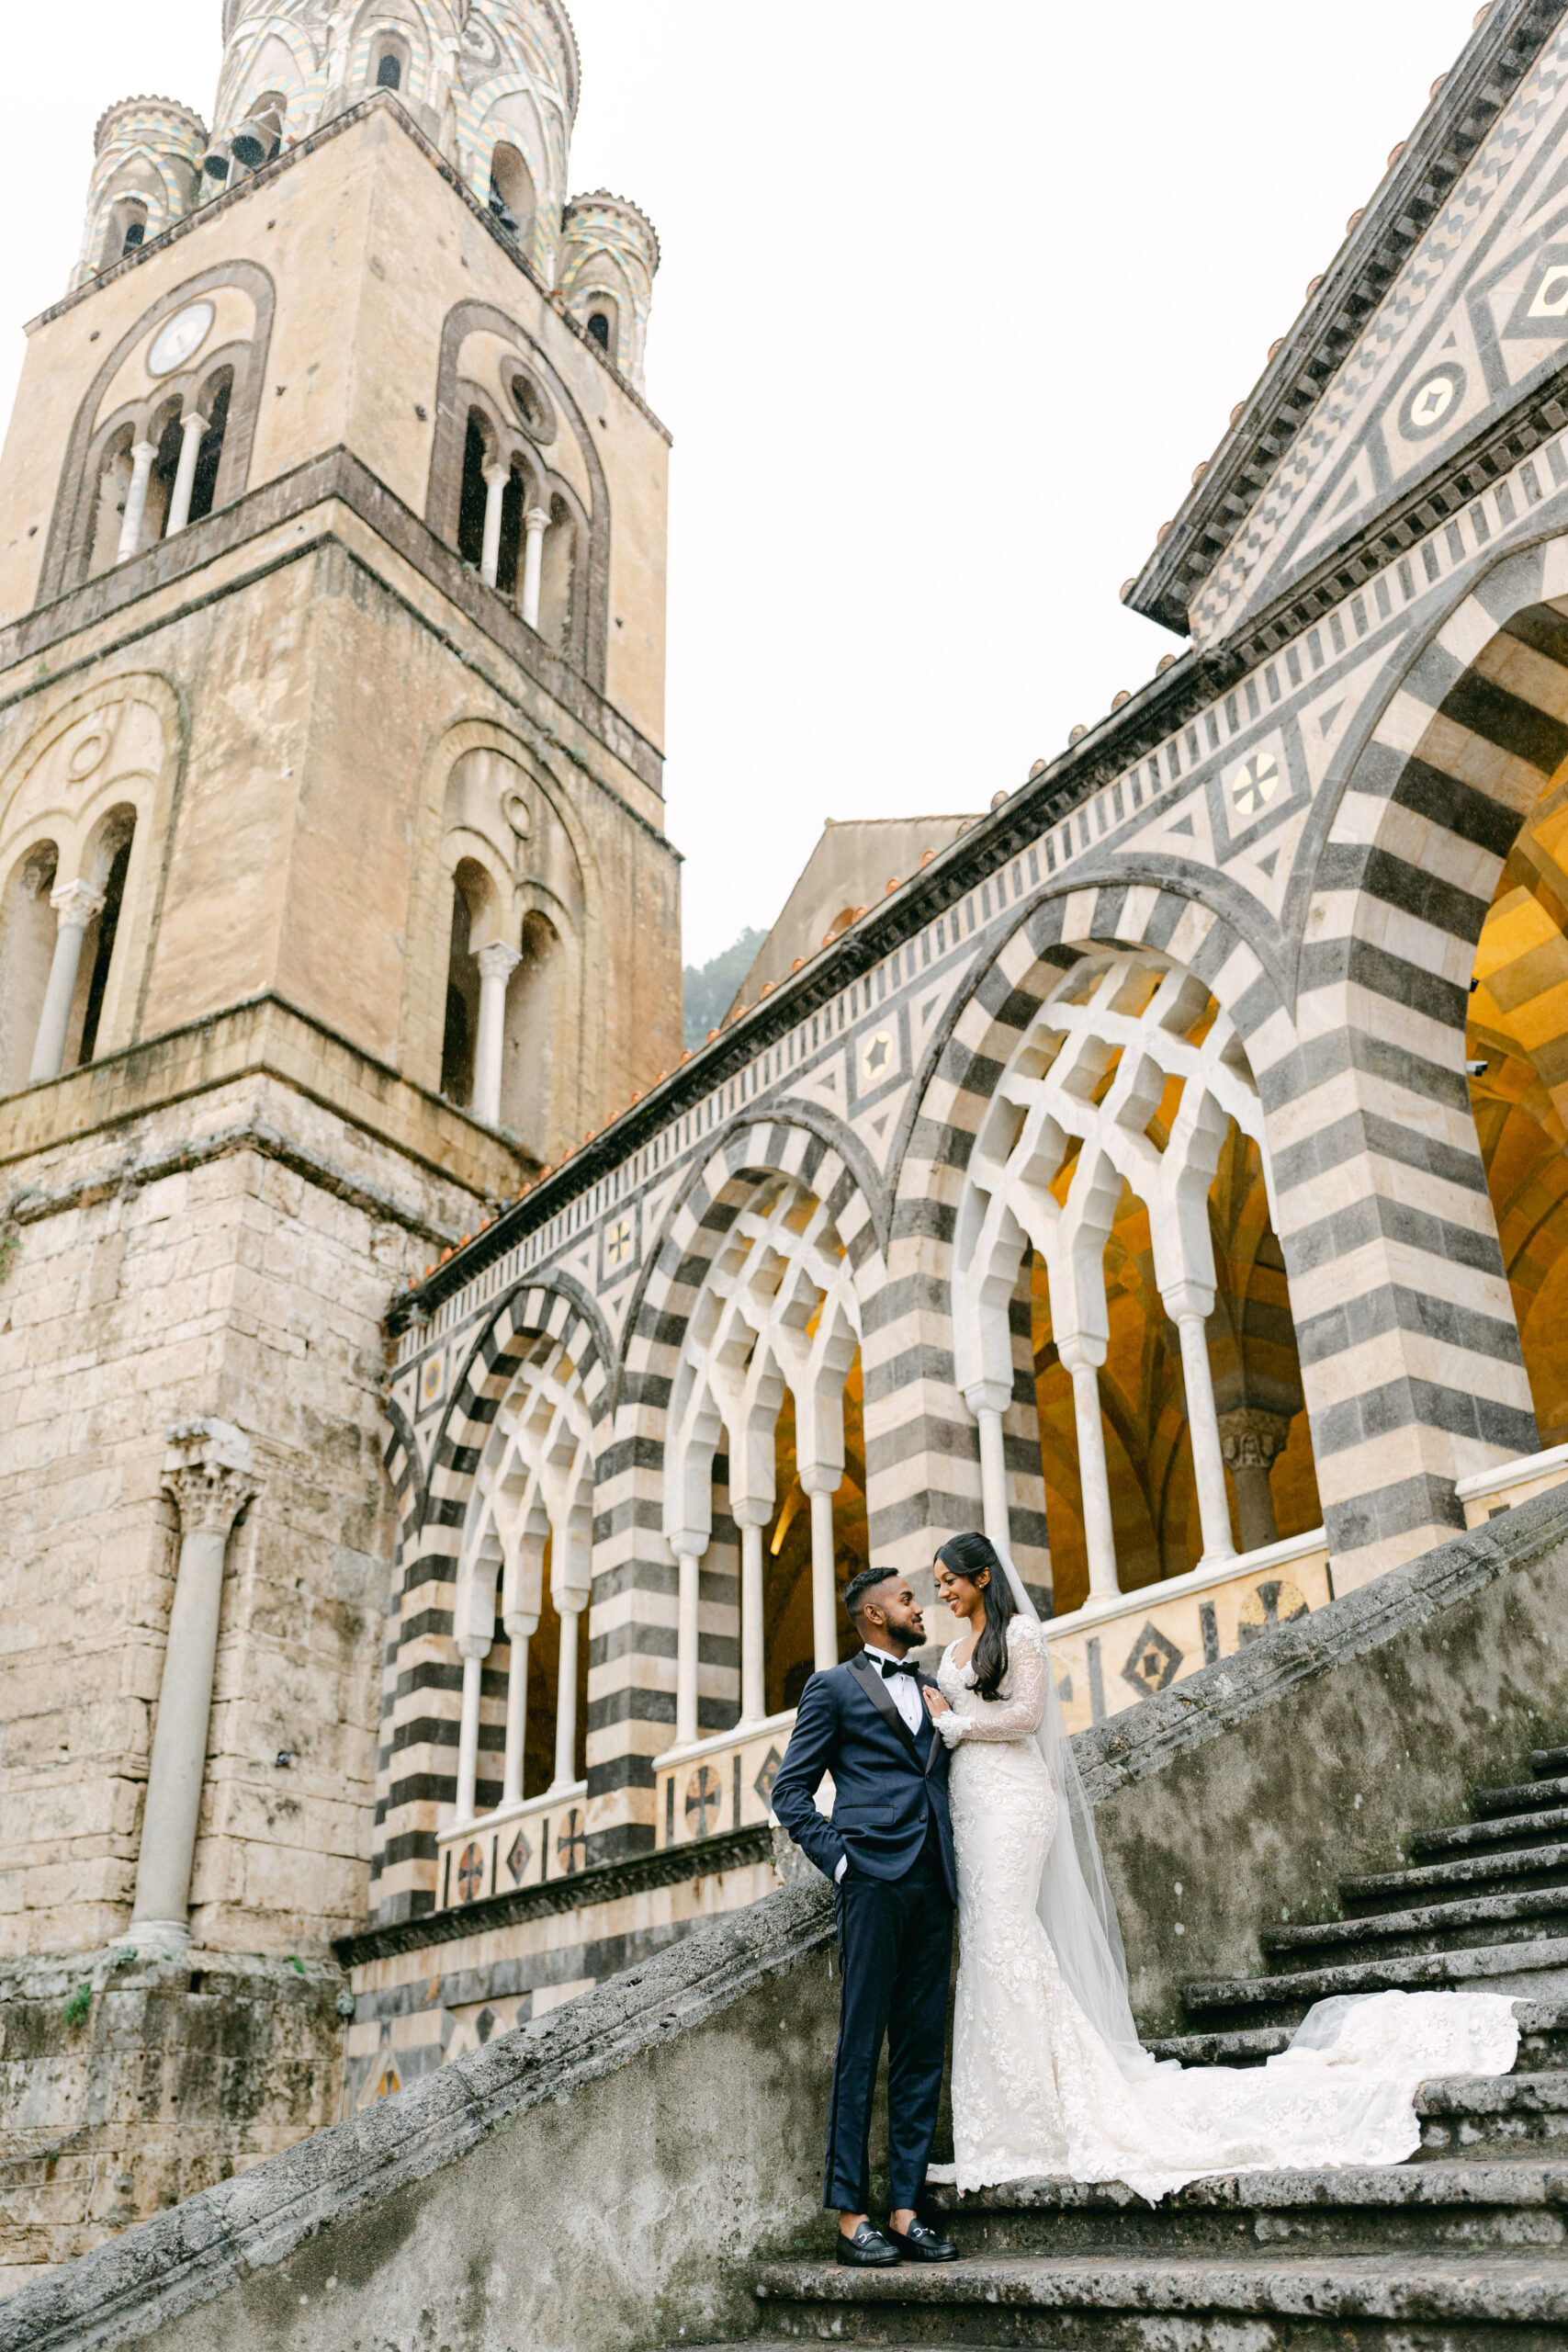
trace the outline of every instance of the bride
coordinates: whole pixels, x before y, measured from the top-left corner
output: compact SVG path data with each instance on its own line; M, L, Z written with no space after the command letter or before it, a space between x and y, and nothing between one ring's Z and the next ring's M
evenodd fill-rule
M1120 1930L1051 1675L1044 1631L1012 1566L982 1535L954 1536L936 1555L938 1596L967 1629L944 1653L926 1705L951 1754L949 1791L957 1869L960 1951L953 2033L952 2096L955 2165L929 2173L966 2191L1044 2174L1124 2183L1152 2200L1201 2175L1246 2169L1399 2163L1420 2143L1413 2100L1421 2082L1444 2074L1498 2075L1512 2068L1519 2039L1510 1997L1495 1995L1393 1992L1320 2002L1284 2052L1256 2070L1160 2064L1140 2045L1131 2014Z

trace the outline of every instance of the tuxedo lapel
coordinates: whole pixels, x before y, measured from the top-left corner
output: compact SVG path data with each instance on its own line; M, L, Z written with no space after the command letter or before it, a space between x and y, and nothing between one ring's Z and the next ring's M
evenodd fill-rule
M851 1671L854 1673L867 1696L900 1738L912 1758L923 1772L928 1769L929 1758L921 1756L919 1746L886 1687L882 1674L866 1657L863 1652L849 1662Z

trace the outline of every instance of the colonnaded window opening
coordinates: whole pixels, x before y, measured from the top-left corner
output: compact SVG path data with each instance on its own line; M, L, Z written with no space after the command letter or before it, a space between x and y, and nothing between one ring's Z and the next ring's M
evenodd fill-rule
M0 1091L9 1095L27 1086L55 946L58 922L50 898L57 878L58 851L54 842L43 842L33 845L14 866L0 899Z
M1051 989L998 1083L970 1159L955 1234L954 1336L960 1384L1004 1473L991 1487L987 1513L1002 1513L1022 1573L1047 1558L1056 1616L1317 1528L1320 1511L1284 1266L1269 1211L1261 1110L1238 1036L1202 983L1153 953L1091 952ZM1281 1585L1278 1613L1297 1613Z
M134 836L134 813L128 810L111 821L105 845L110 854L103 885L104 903L86 939L80 1041L75 1061L84 1067L94 1059L121 916Z
M377 67L375 79L377 86L395 91L400 89L402 78L402 62L395 51L387 51L380 58Z
M1529 814L1505 863L1477 946L1465 1028L1470 1095L1542 1449L1568 1443L1568 772L1561 771Z
M473 911L461 874L454 881L447 972L442 1062L439 1091L451 1102L465 1106L472 1100L474 1076L474 1056L479 1026L479 978L470 944Z
M477 569L482 561L488 492L484 473L491 454L488 439L479 411L470 410L465 435L464 459L458 511L457 548L463 560Z
M518 242L527 242L533 232L536 202L533 178L524 157L516 147L503 141L493 149L488 201L491 212L505 233Z

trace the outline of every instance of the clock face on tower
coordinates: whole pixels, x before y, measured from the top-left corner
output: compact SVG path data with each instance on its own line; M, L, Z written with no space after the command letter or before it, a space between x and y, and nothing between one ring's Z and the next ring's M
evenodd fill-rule
M210 329L215 313L211 302L202 301L188 305L164 325L154 341L147 362L150 374L157 379L179 369L197 351Z

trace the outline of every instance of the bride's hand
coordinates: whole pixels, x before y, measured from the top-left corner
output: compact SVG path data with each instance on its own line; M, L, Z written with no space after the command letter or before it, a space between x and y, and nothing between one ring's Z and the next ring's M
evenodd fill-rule
M952 1712L949 1703L940 1691L929 1686L923 1686L923 1694L930 1715L934 1720Z

